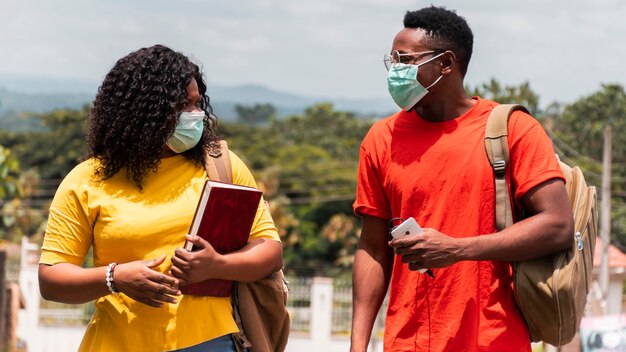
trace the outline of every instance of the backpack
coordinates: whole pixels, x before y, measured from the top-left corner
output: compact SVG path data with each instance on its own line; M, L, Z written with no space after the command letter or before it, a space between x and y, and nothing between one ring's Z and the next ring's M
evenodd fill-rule
M287 344L290 327L290 319L287 307L288 287L282 269L267 277L254 282L235 282L232 295L233 315L240 332L233 335L238 352L248 349L252 352L281 352L285 350ZM226 141L221 140L219 151L213 152L207 149L205 157L206 161L206 171L209 179L225 182L232 183L233 179L229 153Z
M575 222L572 248L538 259L513 263L514 298L529 328L530 338L533 342L543 341L555 346L561 346L571 341L577 332L584 313L587 298L592 282L593 256L597 232L596 190L594 186L588 186L581 171L577 166L571 167L559 160L560 167L566 179L566 188L572 208ZM508 119L513 111L519 110L529 113L522 105L507 104L495 106L488 119L485 137L485 148L495 176L496 200L495 216L497 231L501 230L513 223L512 213L506 177L506 169L508 161Z

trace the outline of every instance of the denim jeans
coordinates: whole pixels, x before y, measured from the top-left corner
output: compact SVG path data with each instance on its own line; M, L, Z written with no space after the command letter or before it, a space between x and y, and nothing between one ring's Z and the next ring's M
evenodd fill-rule
M228 334L190 347L189 347L176 350L171 352L236 352L234 341L231 335Z

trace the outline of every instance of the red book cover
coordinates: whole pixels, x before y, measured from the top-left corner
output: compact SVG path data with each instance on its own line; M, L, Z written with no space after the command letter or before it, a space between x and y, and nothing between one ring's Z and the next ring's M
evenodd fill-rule
M204 187L188 234L200 236L212 245L218 253L223 254L235 251L243 247L247 242L260 201L262 192L254 188L238 185L207 180ZM233 284L232 280L210 279L197 283L189 284L180 288L181 292L188 295L225 297L230 296ZM185 249L194 250L191 243L185 242Z

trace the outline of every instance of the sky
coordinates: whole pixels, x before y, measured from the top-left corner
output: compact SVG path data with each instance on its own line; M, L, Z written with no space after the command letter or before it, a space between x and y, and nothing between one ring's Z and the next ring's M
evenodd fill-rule
M495 0L408 1L402 0L136 0L0 0L0 75L56 78L92 82L97 86L118 59L139 48L159 43L166 45L191 57L200 64L210 84L231 85L258 84L285 92L320 98L387 98L386 73L382 61L383 55L389 51L395 34L401 29L405 11L431 5L444 6L465 17L474 33L474 51L465 83L474 87L495 78L505 85L518 85L526 81L539 96L542 107L554 101L570 103L600 90L603 83L626 84L626 0L527 0L523 1Z

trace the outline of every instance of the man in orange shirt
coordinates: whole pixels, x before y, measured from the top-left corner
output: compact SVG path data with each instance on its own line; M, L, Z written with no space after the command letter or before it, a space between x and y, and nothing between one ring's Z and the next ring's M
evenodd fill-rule
M497 233L494 218L495 199L493 173L484 149L484 133L488 115L497 103L477 97L467 97L463 83L472 52L473 35L465 20L453 11L432 6L406 14L403 28L395 37L391 51L385 58L390 95L403 111L377 122L368 133L361 146L355 213L363 218L361 238L355 258L353 275L354 303L351 351L366 351L374 321L388 288L390 293L385 330L384 345L386 351L530 351L528 329L514 301L510 263L544 256L571 246L573 219L562 175L549 139L539 124L528 113L514 112L509 123L510 163L507 168L513 203L519 209L525 209L525 218ZM390 219L415 217L425 233L391 241L388 234ZM418 272L429 267L434 277Z

